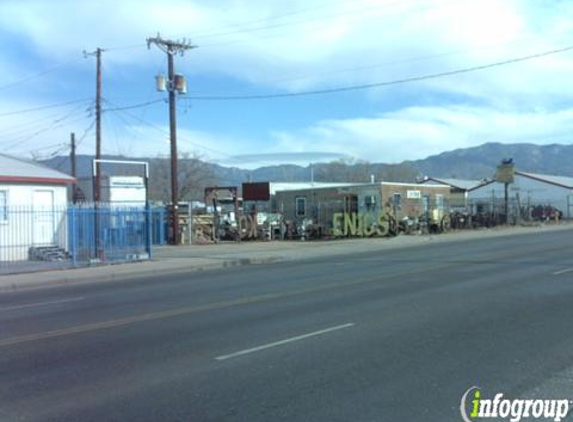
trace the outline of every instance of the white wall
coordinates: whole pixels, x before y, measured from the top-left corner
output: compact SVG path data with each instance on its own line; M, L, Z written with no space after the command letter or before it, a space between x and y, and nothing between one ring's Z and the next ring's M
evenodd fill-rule
M551 205L562 211L565 218L573 218L573 190L553 185L549 183L539 181L516 174L514 183L509 185L508 195L512 203L514 203L518 193L521 206L532 205ZM480 201L487 203L491 203L493 197L499 201L504 198L504 184L500 183L492 183L469 192L468 197L470 201L474 203Z
M65 185L15 184L0 183L0 191L6 192L7 218L0 216L0 261L28 260L29 246L56 245L67 249L67 223L66 219L67 197L67 189ZM35 191L45 192L44 196L53 198L53 206L46 206L40 207L38 203L34 204Z

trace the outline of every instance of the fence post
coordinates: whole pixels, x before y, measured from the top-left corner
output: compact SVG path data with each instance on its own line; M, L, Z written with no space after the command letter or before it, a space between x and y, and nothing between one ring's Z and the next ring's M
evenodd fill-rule
M159 209L159 243L160 245L164 245L166 244L165 225L165 211L163 207L162 207L160 208Z
M152 222L152 212L151 208L149 204L146 204L145 212L146 214L146 251L148 254L150 261L152 258L152 227L153 229Z
M71 230L71 245L72 265L76 268L77 262L77 235L76 212L75 207L73 204L70 208Z

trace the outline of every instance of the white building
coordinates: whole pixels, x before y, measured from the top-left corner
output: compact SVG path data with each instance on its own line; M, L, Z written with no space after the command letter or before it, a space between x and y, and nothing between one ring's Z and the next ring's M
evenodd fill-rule
M35 162L0 154L0 261L28 260L30 248L36 246L57 246L66 250L68 241L66 215L68 199L67 186L74 183L74 178Z
M510 206L514 207L518 205L522 207L527 207L540 205L554 207L563 213L564 218L573 218L573 178L568 177L529 173L515 170L514 182L508 186L508 195ZM478 187L469 190L468 197L475 211L490 211L492 205L499 207L505 199L504 184L494 181L490 181Z

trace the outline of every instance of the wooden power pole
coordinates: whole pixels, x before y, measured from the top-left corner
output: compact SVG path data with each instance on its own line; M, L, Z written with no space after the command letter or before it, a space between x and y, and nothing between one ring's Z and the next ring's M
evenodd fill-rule
M101 117L102 111L101 107L102 97L102 74L101 57L104 50L98 47L94 53L87 53L84 51L85 56L91 55L96 57L96 86L95 109L95 136L96 140L95 155L96 160L101 160ZM96 161L96 169L95 179L93 185L93 200L95 204L101 201L101 174L99 161Z
M181 84L180 81L184 80L182 76L175 74L174 65L174 54L184 55L184 51L196 47L187 42L178 42L164 39L159 36L147 39L148 48L154 44L167 54L168 64L168 75L167 88L169 95L170 144L171 166L171 226L172 232L171 243L175 245L179 244L178 189L178 167L177 136L176 109L176 93L185 93L185 83Z
M100 161L101 157L101 100L102 84L101 61L102 48L97 48L96 53L96 65L97 69L96 74L96 102L95 106L96 112L96 125L95 129L96 137L96 151L95 158ZM96 169L95 191L94 200L99 203L101 200L101 174L99 162L96 162L97 170Z
M77 178L76 155L76 150L75 133L71 133L70 140L71 146L70 153L71 171L72 175L75 180L72 186L72 201L75 206L77 200L77 196L76 192L77 188L76 180Z
M95 119L96 151L95 156L96 160L101 160L101 108L102 80L101 57L103 49L97 48L95 52L89 54L84 51L84 56L92 55L96 57L96 92L95 107L96 121ZM96 161L96 168L93 183L94 218L94 244L95 258L103 259L103 250L101 249L100 240L98 205L101 201L101 180L100 161Z

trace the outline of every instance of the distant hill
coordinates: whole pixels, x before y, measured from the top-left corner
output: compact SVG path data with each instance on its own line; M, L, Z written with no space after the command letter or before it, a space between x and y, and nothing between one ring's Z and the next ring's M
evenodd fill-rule
M569 176L573 176L573 145L563 145L557 144L547 145L487 143L476 147L453 150L419 160L406 161L399 164L369 163L361 162L350 164L339 162L314 164L314 177L316 181L368 181L373 174L377 180L412 181L417 177L426 176L471 179L481 179L493 176L497 165L505 158L513 158L517 168L523 171ZM289 164L263 167L253 170L249 170L206 163L200 163L203 167L208 169L212 177L202 179L204 183L216 184L220 186L237 186L246 181L263 181L286 182L309 181L311 177L311 168ZM162 180L166 180L165 170L169 165L167 159L157 158L136 158L135 160L149 161L151 165L151 178L158 178L161 173ZM71 171L68 157L62 156L43 161L44 164L69 174ZM91 156L81 155L77 157L78 177L91 177ZM133 174L133 167L125 166L118 166L114 169L117 174ZM180 167L192 166L195 159L180 159ZM120 156L105 156L109 159L125 160L130 158ZM197 186L197 194L205 186ZM109 167L105 170L110 174L113 170Z
M491 177L500 161L504 158L513 158L517 168L523 171L568 176L573 176L573 145L552 144L548 145L487 143L479 146L465 149L459 149L432 156L422 160L404 162L415 169L421 174L430 176L475 179L480 179L488 176Z

